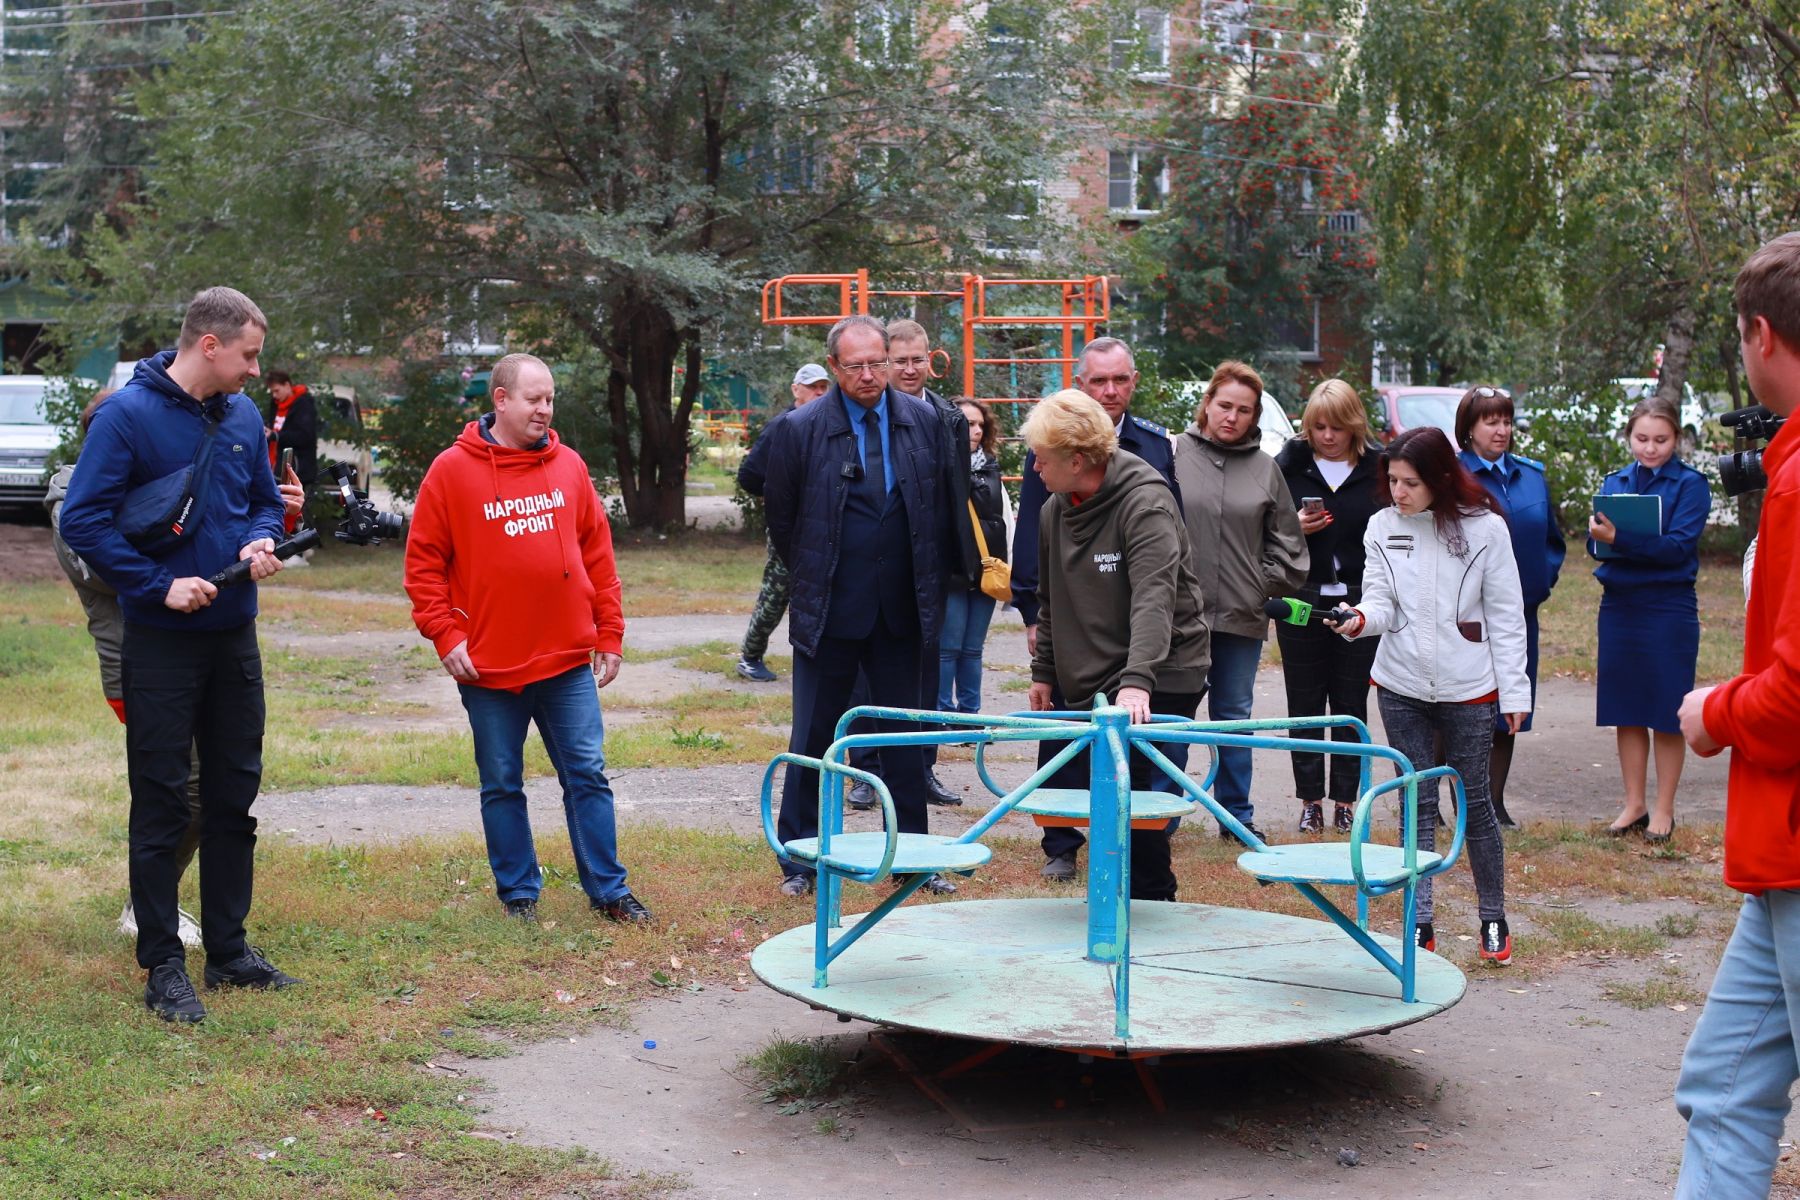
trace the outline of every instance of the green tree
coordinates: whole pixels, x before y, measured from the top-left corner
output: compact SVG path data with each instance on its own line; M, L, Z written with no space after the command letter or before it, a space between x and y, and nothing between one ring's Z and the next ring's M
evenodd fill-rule
M1305 4L1280 10L1202 22L1195 36L1178 40L1190 49L1174 57L1164 147L1169 160L1170 200L1163 218L1146 228L1138 256L1155 274L1147 293L1163 310L1165 370L1202 373L1227 356L1277 364L1313 341L1313 301L1326 298L1355 307L1375 267L1370 240L1362 233L1360 186L1356 174L1360 137L1355 124L1341 117L1333 101L1336 38L1316 27L1331 22L1327 5Z
M1345 103L1379 132L1368 173L1384 265L1381 312L1399 353L1436 361L1444 378L1489 373L1591 394L1612 376L1649 374L1652 346L1665 345L1658 394L1673 401L1696 371L1735 387L1735 335L1727 302L1730 280L1749 250L1800 217L1800 158L1795 155L1799 45L1788 0L1746 0L1717 4L1674 0L1482 0L1429 8L1412 0L1369 0L1345 78Z
M634 525L681 523L691 415L707 357L721 353L755 311L757 283L786 272L967 264L985 251L984 199L1012 180L1044 177L1059 113L1081 93L1078 19L1050 6L995 4L970 28L961 5L933 0L841 6L806 0L735 0L702 6L607 0L565 6L528 0L374 0L350 6L318 0L249 0L135 97L156 131L145 197L123 230L95 229L81 257L85 319L103 324L168 313L193 286L230 278L264 301L278 329L338 352L376 351L408 360L491 341L558 354L558 344L524 342L506 331L561 329L594 361L623 502Z

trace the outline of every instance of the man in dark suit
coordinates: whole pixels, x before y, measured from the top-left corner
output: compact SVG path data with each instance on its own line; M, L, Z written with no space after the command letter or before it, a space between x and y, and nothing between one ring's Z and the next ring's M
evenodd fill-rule
M1103 337L1087 342L1076 363L1076 386L1099 403L1113 421L1119 436L1119 448L1145 460L1166 479L1180 505L1180 493L1174 478L1172 445L1166 428L1128 413L1138 376L1129 346L1118 338ZM1039 516L1049 493L1034 467L1035 457L1028 453L1024 464L1012 557L1013 602L1024 622L1029 652L1036 653ZM1077 873L1076 856L1086 839L1077 829L1049 826L1040 840L1047 861L1041 873L1047 878L1072 881ZM1061 750L1061 743L1041 742L1040 764ZM1060 708L1063 699L1056 695L1052 701Z
M920 655L938 633L946 569L957 551L947 497L953 492L953 468L934 406L890 387L889 338L880 320L856 315L837 322L827 335L827 365L837 382L823 397L770 426L764 498L770 541L790 575L789 635L794 651L792 752L821 757L848 706L859 669L866 675L873 704L910 708L920 707ZM925 763L920 749L891 747L882 752L884 778L893 793L900 832L927 832ZM778 832L782 842L817 835L818 772L790 768L785 776ZM804 864L782 859L784 895L802 895L812 886L812 871ZM927 886L936 892L954 891L950 882L935 878Z

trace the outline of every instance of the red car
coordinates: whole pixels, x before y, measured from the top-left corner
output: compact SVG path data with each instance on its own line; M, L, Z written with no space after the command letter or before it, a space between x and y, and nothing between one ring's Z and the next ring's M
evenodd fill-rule
M1456 445L1455 419L1458 403L1466 389L1461 387L1421 386L1387 384L1377 387L1376 433L1384 444L1408 429L1435 424Z

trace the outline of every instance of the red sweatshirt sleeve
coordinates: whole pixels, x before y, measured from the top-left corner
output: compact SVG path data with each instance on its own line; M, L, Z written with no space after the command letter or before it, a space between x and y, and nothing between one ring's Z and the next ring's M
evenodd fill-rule
M469 636L462 620L453 610L450 598L449 574L453 548L452 532L440 488L436 486L432 471L427 473L419 491L407 534L403 584L413 605L413 618L419 631L432 642L441 659Z
M580 541L583 564L593 587L594 597L594 619L597 632L595 650L600 653L622 654L625 625L622 610L622 589L617 569L609 522L596 493L591 485L584 490L584 502L580 528Z
M1772 489L1766 500L1762 527L1766 536L1759 538L1747 626L1745 672L1712 691L1702 711L1706 727L1715 740L1732 748L1760 768L1777 771L1800 769L1800 738L1795 737L1794 714L1800 711L1800 624L1795 611L1800 599L1794 595L1795 548L1792 535L1783 536L1800 505L1794 493L1781 494Z

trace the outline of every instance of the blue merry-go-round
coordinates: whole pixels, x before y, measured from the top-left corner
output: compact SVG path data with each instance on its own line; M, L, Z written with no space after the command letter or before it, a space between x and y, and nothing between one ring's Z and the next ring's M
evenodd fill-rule
M970 715L863 706L846 713L823 760L782 752L771 761L762 781L761 812L765 836L776 853L817 869L814 920L764 941L752 955L752 969L767 986L819 1009L889 1027L1005 1045L1039 1046L1125 1058L1301 1045L1383 1032L1430 1017L1458 1002L1466 985L1461 970L1441 957L1368 929L1371 899L1399 894L1404 930L1411 930L1418 882L1449 868L1461 853L1466 825L1461 781L1448 766L1419 771L1397 751L1373 743L1364 723L1345 717L1209 722L1159 716L1139 725L1101 696L1092 711ZM1346 841L1266 845L1220 806L1209 793L1218 761L1198 785L1158 747L1175 746L1351 754L1361 758L1361 788ZM1126 830L1185 817L1203 809L1246 845L1237 865L1264 884L1293 886L1326 920L1202 904L1131 901ZM1087 824L1091 850L1085 895L904 905L932 873L970 874L992 858L983 836L1014 811L1046 822ZM898 833L893 800L880 778L847 764L855 747L972 744L979 776L998 801L958 836ZM773 808L777 774L791 766L819 769L819 836L782 843L777 838ZM1455 811L1452 845L1441 855L1416 846L1420 784L1451 781ZM1068 742L1016 787L1001 788L991 772L986 749L998 743ZM844 832L842 810L846 782L870 783L880 798L880 831ZM1369 840L1376 801L1398 792L1401 812L1398 845ZM1130 752L1142 753L1175 786L1173 791L1131 789L1127 765ZM844 884L898 883L869 912L844 913ZM1056 770L1089 750L1087 791L1045 787ZM849 734L853 720L866 718L914 723L918 731ZM1326 889L1350 889L1354 917L1334 904ZM1396 777L1371 785L1373 762L1393 762ZM1333 726L1349 726L1357 740L1326 740Z

